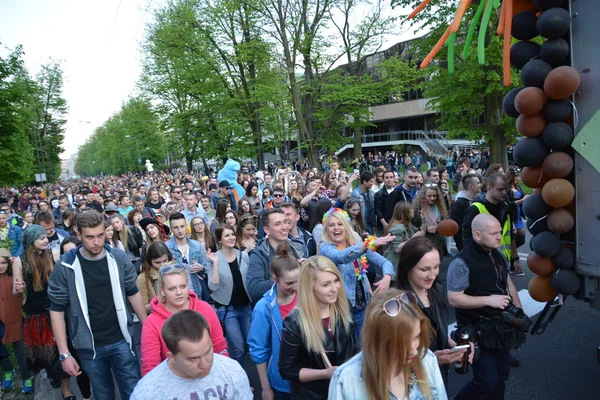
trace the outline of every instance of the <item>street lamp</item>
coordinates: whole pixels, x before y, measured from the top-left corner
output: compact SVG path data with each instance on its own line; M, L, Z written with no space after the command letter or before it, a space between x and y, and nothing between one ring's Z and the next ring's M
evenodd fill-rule
M140 152L138 139L129 135L126 135L125 138L134 139L136 143L136 148L138 155L138 164L141 164L142 160L141 161L141 156Z

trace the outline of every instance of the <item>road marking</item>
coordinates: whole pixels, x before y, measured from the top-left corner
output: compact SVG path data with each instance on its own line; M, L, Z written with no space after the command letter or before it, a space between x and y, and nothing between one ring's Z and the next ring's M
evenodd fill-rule
M541 303L533 299L530 295L527 289L523 289L518 292L519 298L523 307L524 312L531 318L541 312L545 308L546 303ZM450 335L452 331L456 329L457 326L456 321L448 326L448 334Z

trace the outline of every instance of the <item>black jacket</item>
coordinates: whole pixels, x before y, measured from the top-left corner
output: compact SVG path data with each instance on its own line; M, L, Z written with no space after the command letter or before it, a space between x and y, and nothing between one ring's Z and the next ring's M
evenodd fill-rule
M457 223L459 228L458 232L454 236L456 246L459 251L464 247L462 226L465 218L465 214L468 208L472 202L464 193L465 192L460 192L457 197L451 208L450 213L450 217Z
M392 215L395 206L389 199L390 195L384 185L380 190L375 193L374 198L374 205L376 217L377 226L380 231L383 231L383 227L380 221L383 217L389 224L389 220L385 217L388 215Z
M327 400L330 380L320 380L308 382L300 382L299 374L302 368L321 369L327 369L320 354L308 351L303 342L303 337L299 321L299 311L295 309L284 319L279 361L279 371L283 379L290 380L292 399L311 400ZM360 351L359 347L355 339L355 324L351 323L349 331L345 331L342 323L338 322L335 328L335 338L326 333L325 351L332 366L340 366Z

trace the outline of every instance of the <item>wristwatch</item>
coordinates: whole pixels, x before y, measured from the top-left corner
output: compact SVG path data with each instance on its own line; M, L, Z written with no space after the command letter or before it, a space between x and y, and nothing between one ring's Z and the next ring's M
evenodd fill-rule
M69 353L64 353L66 354L61 354L59 355L59 359L61 362L65 360L71 356L71 354Z

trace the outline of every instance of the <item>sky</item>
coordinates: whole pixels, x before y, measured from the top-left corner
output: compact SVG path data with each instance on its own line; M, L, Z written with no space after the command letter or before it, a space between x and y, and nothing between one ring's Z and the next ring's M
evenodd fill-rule
M123 102L136 94L136 83L141 72L139 45L143 39L145 25L152 20L152 9L162 1L144 0L0 0L0 55L4 56L18 45L23 45L25 65L33 77L50 59L60 61L64 74L64 86L63 95L69 107L65 135L63 159L69 158L87 138L113 114L119 111ZM412 37L412 29L404 29L405 33L396 37L388 37L382 49L388 48L397 42Z
M63 158L68 158L103 122L120 109L123 102L136 93L136 81L141 71L139 45L143 37L145 23L151 20L151 9L144 11L151 0L0 0L0 54L4 56L19 44L23 45L25 64L31 75L35 75L50 58L60 61L64 72L64 85L63 96L67 101L69 108L66 127Z

